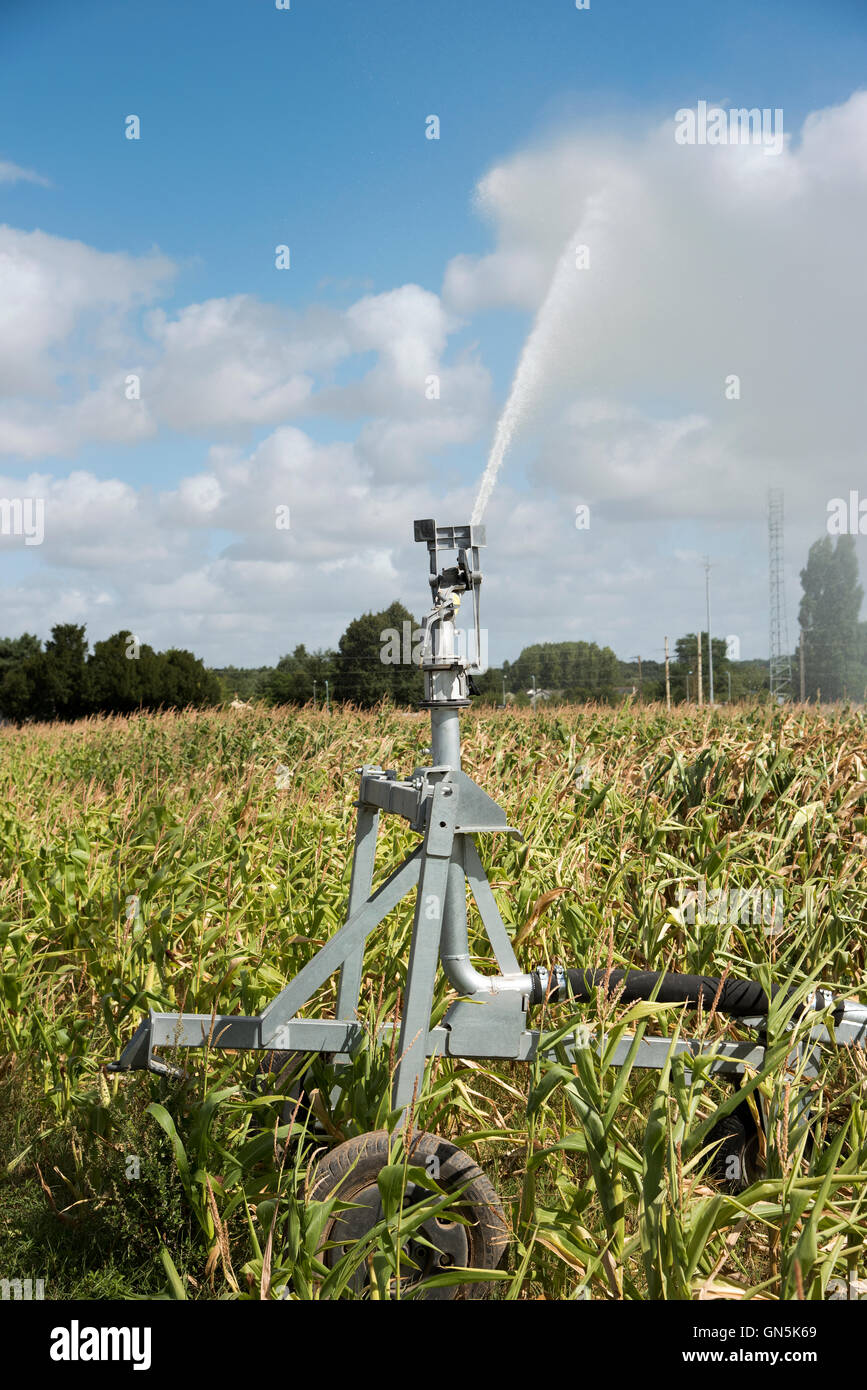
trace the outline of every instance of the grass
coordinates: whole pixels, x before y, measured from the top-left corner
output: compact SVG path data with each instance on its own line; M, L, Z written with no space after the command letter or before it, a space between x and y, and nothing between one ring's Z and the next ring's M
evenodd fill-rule
M430 740L425 716L384 710L199 712L0 730L0 1278L44 1277L48 1298L352 1297L350 1266L324 1280L317 1249L330 1206L304 1200L309 1150L289 1143L279 1099L256 1092L251 1057L187 1052L182 1083L147 1075L107 1078L103 1071L147 1009L256 1013L341 923L348 889L358 764L412 769ZM811 981L864 1000L867 823L867 734L863 710L586 708L470 712L464 723L465 770L501 802L526 842L490 836L479 846L523 968L559 963L753 975L768 985ZM867 1270L867 1072L861 1052L830 1049L806 1119L797 1106L807 1082L786 1070L788 1004L773 1009L767 1063L748 1083L772 1112L763 1179L734 1196L707 1180L708 1133L735 1094L697 1065L689 1078L675 1057L662 1073L611 1067L611 1052L621 1034L739 1036L731 1023L670 1008L597 1000L574 1016L606 1030L607 1051L533 1065L436 1060L418 1106L417 1123L472 1153L508 1206L512 1242L495 1298L598 1299L823 1298L831 1281ZM353 1062L353 1089L331 1105L329 1069L315 1064L319 1114L334 1142L388 1123L389 1052L367 1046ZM398 1017L412 909L405 902L369 942L361 1012L373 1024ZM771 889L783 892L783 930L769 934L758 924L691 922L677 902L700 880L713 889ZM369 1296L394 1297L400 1202L358 1256L375 1270ZM403 823L389 818L380 832L380 875L416 842ZM575 1005L533 1019L555 1039ZM332 980L307 1012L329 1014L335 1004ZM441 1198L434 1179L415 1173L432 1208ZM450 998L441 980L433 1014L441 1017ZM476 936L479 965L491 954Z

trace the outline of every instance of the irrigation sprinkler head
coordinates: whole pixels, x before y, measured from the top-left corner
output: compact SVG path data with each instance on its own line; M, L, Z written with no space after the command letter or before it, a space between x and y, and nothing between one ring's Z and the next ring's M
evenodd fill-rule
M438 526L432 518L414 521L414 540L427 543L430 561L430 582L434 605L423 621L422 668L425 680L424 707L457 709L468 705L474 691L470 674L481 670L481 642L479 600L481 581L479 549L486 544L485 527L480 525ZM465 593L471 594L475 648L473 661L461 646L462 635L456 628L455 620ZM439 569L439 551L457 552L457 562L453 565Z

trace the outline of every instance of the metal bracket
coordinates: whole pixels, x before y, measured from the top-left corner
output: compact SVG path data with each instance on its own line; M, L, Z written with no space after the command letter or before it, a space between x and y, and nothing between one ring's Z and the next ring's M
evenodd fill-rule
M475 995L452 1003L444 1018L442 1026L449 1030L448 1047L450 1055L475 1058L492 1056L517 1059L521 1053L521 1043L526 1027L523 996L513 990L496 994Z

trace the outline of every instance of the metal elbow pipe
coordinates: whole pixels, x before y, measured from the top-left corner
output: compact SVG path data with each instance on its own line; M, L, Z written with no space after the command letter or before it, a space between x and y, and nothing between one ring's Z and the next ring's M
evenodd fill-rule
M458 836L449 867L444 905L440 957L444 972L451 985L462 995L494 994L506 991L518 991L529 998L533 991L533 980L530 974L500 975L485 975L476 969L469 956L466 908L466 882L462 846Z
M528 998L532 997L534 986L533 978L530 974L502 975L484 975L474 967L467 953L450 955L441 954L441 961L444 972L451 985L463 996L486 994L494 995L505 992L516 992Z

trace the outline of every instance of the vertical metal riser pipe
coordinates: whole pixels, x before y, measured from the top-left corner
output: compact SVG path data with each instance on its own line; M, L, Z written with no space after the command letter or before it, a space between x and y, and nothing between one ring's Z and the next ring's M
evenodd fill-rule
M468 686L465 660L460 656L453 604L435 604L430 633L429 656L423 662L425 678L425 699L431 706L431 751L433 765L461 771L460 711L467 703ZM455 836L444 897L440 954L444 972L451 985L462 995L520 990L528 994L532 987L531 976L483 975L475 969L469 956L464 837L460 833ZM432 522L416 524L426 528L424 535L417 534L417 539L427 538L437 530Z
M458 833L455 837L449 870L444 904L440 956L444 972L451 985L462 995L473 995L529 988L530 976L523 976L506 980L500 975L483 975L473 965L469 954L467 908L467 885L464 860L464 837ZM458 710L436 709L431 711L432 735L432 752L434 765L446 765L460 771L460 727Z
M448 883L443 910L443 925L441 943L441 959L445 973L451 984L463 992L474 992L488 985L487 979L476 972L469 959L466 887L463 853L463 838L459 834L455 839L448 876ZM456 771L460 771L461 755L459 711L454 709L432 709L431 714L432 744L432 759L435 766L448 765Z

